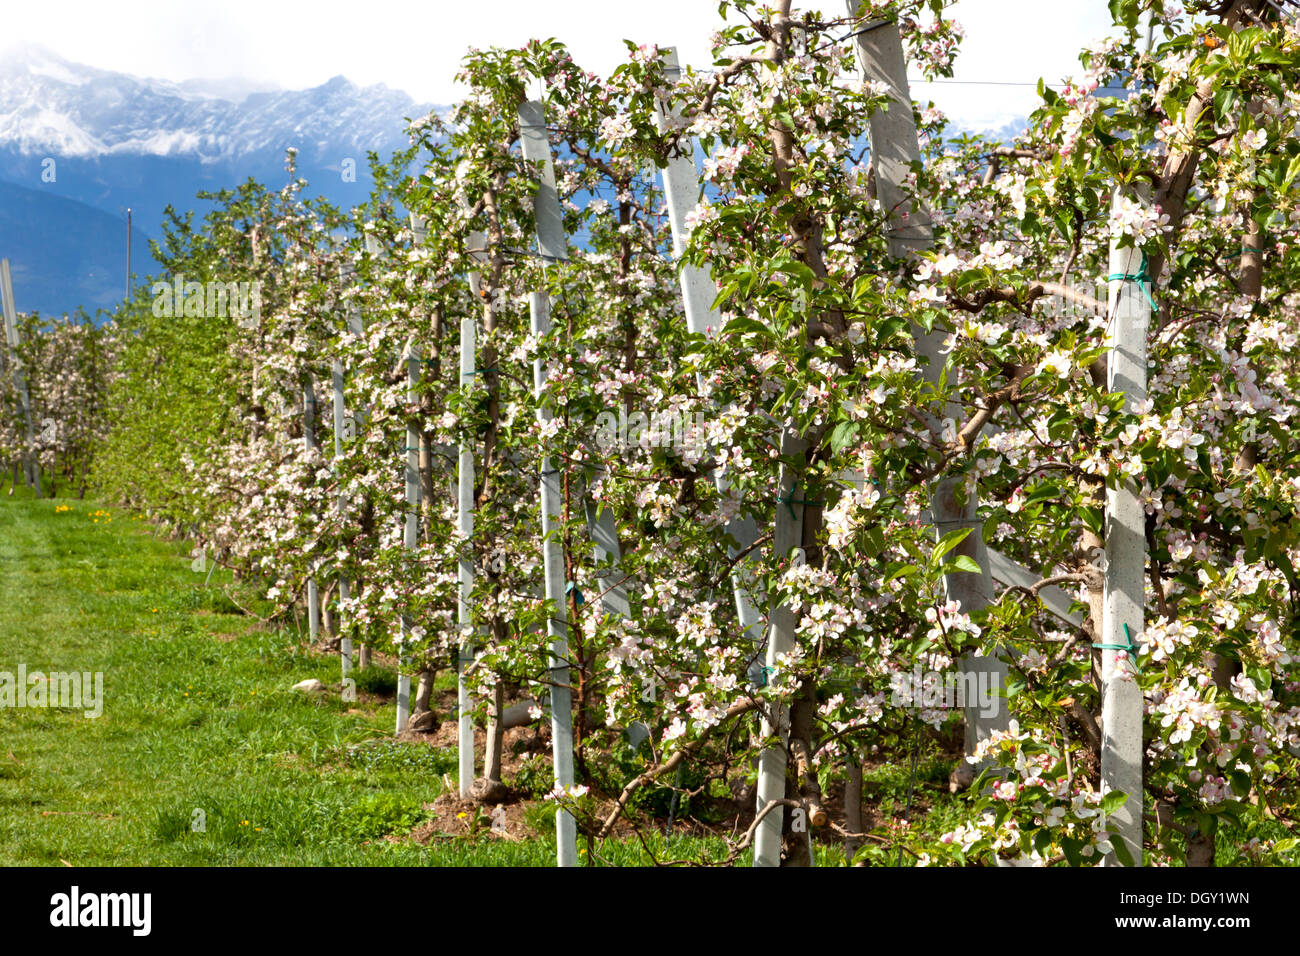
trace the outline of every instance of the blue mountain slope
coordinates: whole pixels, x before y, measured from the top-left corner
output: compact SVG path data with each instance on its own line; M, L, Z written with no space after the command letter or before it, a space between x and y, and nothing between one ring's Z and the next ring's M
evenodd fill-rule
M126 220L81 203L38 190L0 182L0 255L10 259L13 276L15 305L22 312L38 311L45 315L72 312L79 304L93 315L98 308L110 309L125 296ZM150 256L147 235L133 228L132 271L139 277L158 269Z
M285 182L285 149L298 148L298 174L310 182L310 190L345 208L365 200L370 188L366 154L371 150L384 159L408 143L405 118L426 115L433 107L414 103L406 94L381 86L359 88L340 75L313 89L294 91L250 91L237 83L188 82L179 84L106 71L71 62L41 48L28 46L12 49L0 64L0 182L9 184L0 197L0 215L6 228L0 242L15 265L15 296L21 309L48 313L112 307L122 297L124 261L124 209L132 207L137 234L158 236L166 205L203 214L208 205L196 199L197 192L233 188L251 177L274 189ZM141 239L133 253L133 272L141 278L155 268Z

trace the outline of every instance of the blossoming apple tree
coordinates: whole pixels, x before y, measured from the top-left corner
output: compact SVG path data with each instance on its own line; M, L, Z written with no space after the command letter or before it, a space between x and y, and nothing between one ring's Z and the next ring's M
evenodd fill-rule
M500 800L505 703L520 698L540 717L551 698L548 623L564 620L577 782L553 793L595 855L618 827L649 825L637 808L645 791L670 784L689 797L737 797L742 821L713 863L739 860L772 824L780 863L805 864L832 832L859 862L1139 862L1113 835L1112 815L1126 805L1142 826L1144 860L1209 865L1225 832L1249 841L1262 820L1292 829L1300 735L1294 632L1300 489L1294 472L1297 204L1300 36L1262 0L1193 4L1114 0L1115 35L1084 50L1079 75L1044 100L1013 144L956 132L934 107L915 109L921 158L899 182L884 182L872 156L872 118L901 104L888 78L863 74L855 46L873 30L896 31L915 69L948 76L961 34L940 0L900 0L833 12L732 0L714 43L714 68L670 73L661 49L640 45L606 78L581 70L557 41L467 55L462 104L412 124L412 147L376 169L372 200L346 215L302 196L302 183L228 193L202 226L173 221L161 262L173 272L263 282L261 316L244 324L145 319L123 349L116 424L99 455L102 487L190 529L287 608L311 579L354 583L345 602L325 588L333 622L423 674L414 719L429 711L433 672L454 666L490 734L475 797ZM976 655L1005 662L1004 721L965 755L982 775L959 801L961 822L942 834L863 824L861 770L951 738L961 712L928 705L906 679L917 668L940 673ZM1141 792L1103 791L1102 660L1107 488L1135 486L1145 513L1145 618L1118 658L1143 701ZM1135 411L1107 382L1107 327L1120 289L1152 303L1147 397ZM543 170L521 153L520 104L541 97L569 257L545 255L533 240L544 203ZM566 586L562 603L544 593L538 481L544 459L563 488L556 529ZM673 238L660 177L671 160L703 158L696 202ZM715 324L691 332L682 313L678 271L686 263L713 278ZM954 580L986 574L975 541L1029 569L971 602L954 600ZM418 437L420 539L402 543L407 429ZM344 438L333 455L322 397L333 359L346 366ZM611 437L599 422L666 411L691 425L670 438L649 427ZM462 533L456 484L461 461L473 461L472 533ZM527 295L549 293L551 331L531 331ZM1249 844L1262 857L1284 858L1297 844L1286 837ZM944 496L970 520L935 529ZM1065 588L1077 614L1048 610L1048 589ZM315 442L304 441L303 397L315 395ZM1111 244L1142 264L1131 272L1110 271ZM738 591L760 611L761 627L741 626ZM178 408L198 423L159 443ZM472 356L462 356L464 321L476 332ZM736 540L737 518L752 522L753 540ZM420 363L410 401L407 359Z

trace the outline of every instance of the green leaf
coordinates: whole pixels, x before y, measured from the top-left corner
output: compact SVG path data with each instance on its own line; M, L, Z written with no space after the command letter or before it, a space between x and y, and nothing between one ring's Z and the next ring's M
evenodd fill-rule
M1275 843L1273 847L1273 852L1280 854L1290 852L1300 845L1300 839L1294 838L1286 838Z
M1109 0L1108 8L1114 22L1130 30L1135 29L1137 25L1140 13L1140 6L1138 0Z
M971 532L972 528L963 528L945 534L938 542L932 552L931 557L932 566L937 567L941 558L963 541Z
M1125 842L1117 836L1112 838L1112 844L1114 848L1115 854L1120 863L1125 866L1134 866L1134 859Z
M1286 169L1281 187L1282 191L1286 191L1300 174L1300 155L1292 158Z
M907 564L898 567L892 570L887 574L882 583L887 583L897 578L916 573L920 569L914 564Z
M1001 517L995 514L989 517L985 522L983 528L983 535L986 540L992 540L996 533L998 525L1001 523Z
M1083 865L1083 859L1081 851L1083 846L1082 842L1073 838L1066 838L1062 840L1062 849L1070 866L1075 867L1079 867Z
M1079 516L1084 525L1100 537L1103 533L1103 509L1095 507L1081 506L1079 509Z
M867 529L864 533L867 546L864 550L864 556L869 560L874 558L885 550L886 545L882 529L877 526Z
M727 322L723 330L724 334L731 333L752 333L768 339L774 338L772 330L757 320L747 316L736 316Z
M1050 845L1052 836L1051 831L1046 828L1041 828L1034 834L1033 843L1034 849L1041 854L1045 853Z
M1287 580L1292 590L1296 590L1299 584L1295 570L1289 557L1285 551L1281 550L1271 559L1275 563L1283 573Z
M1122 806L1127 801L1127 794L1120 791L1112 791L1105 794L1102 798L1100 805L1102 812L1108 816L1112 814Z
M982 570L976 561L966 555L959 555L952 561L947 563L944 567L966 572L980 574Z
M1233 790L1242 798L1248 796L1252 788L1252 780L1250 774L1235 769L1230 775L1230 779Z
M831 449L833 453L838 453L855 438L858 432L860 423L856 421L840 422L832 431L830 437Z

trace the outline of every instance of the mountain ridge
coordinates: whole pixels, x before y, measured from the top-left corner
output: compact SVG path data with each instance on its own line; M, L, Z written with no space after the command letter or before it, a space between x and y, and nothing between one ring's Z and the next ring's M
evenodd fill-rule
M74 63L40 47L28 45L0 63L0 146L27 155L42 153L53 156L88 158L120 152L165 156L194 154L212 160L294 145L345 146L361 152L393 146L400 130L393 125L404 117L417 118L435 109L381 83L361 88L339 73L318 86L301 90L247 89L238 100L199 91L238 81L160 81Z
M125 209L132 208L137 237L159 233L166 206L200 215L209 207L196 194L234 188L251 178L275 189L285 182L286 149L297 148L297 175L308 180L309 191L345 208L366 201L371 185L366 155L372 151L384 159L409 144L405 121L438 109L382 84L360 87L339 73L320 85L302 90L278 89L240 79L170 81L146 78L76 63L34 44L16 44L0 62L0 181L22 191L0 190L0 218L8 228L0 236L0 254L15 260L15 284L22 280L30 287L14 291L22 307L45 314L114 308L124 291ZM133 272L141 280L158 267L133 241ZM86 210L75 216L64 202L80 203ZM106 282L105 269L122 277Z

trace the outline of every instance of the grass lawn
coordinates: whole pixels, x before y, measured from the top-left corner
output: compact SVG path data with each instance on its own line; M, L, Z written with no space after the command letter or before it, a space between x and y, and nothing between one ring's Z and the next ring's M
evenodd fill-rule
M160 540L143 520L125 511L74 499L37 500L0 497L0 670L103 672L104 712L92 720L73 710L0 707L0 865L554 865L554 837L536 836L516 842L458 833L424 845L401 837L432 816L425 808L457 774L454 751L392 741L393 704L345 703L338 695L312 696L289 691L294 682L313 677L337 685L338 658L310 653L293 627L272 629L239 612L223 593L230 579L192 571L187 545ZM605 846L605 854L620 863L642 862L641 851L630 843Z
M225 593L235 585L220 568L210 576L192 569L188 543L162 540L140 516L101 504L62 498L38 501L21 494L0 501L0 672L103 672L103 715L87 719L80 710L0 707L0 865L554 865L553 810L542 802L525 806L525 838L507 841L458 820L423 844L408 835L436 828L429 805L457 775L455 749L393 740L394 706L390 698L367 695L350 704L337 694L305 695L289 688L311 677L338 687L338 657L312 652L293 621L273 628L240 611ZM958 819L946 792L947 764L924 760L918 783L933 805L919 812L921 827L939 833ZM898 817L910 787L906 767L878 767L867 773L867 798L885 818ZM722 853L721 840L651 834L649 841L659 859ZM609 839L597 850L602 862L629 866L650 862L639 841ZM838 844L814 845L819 865L844 865ZM246 591L236 598L247 607L252 600Z

